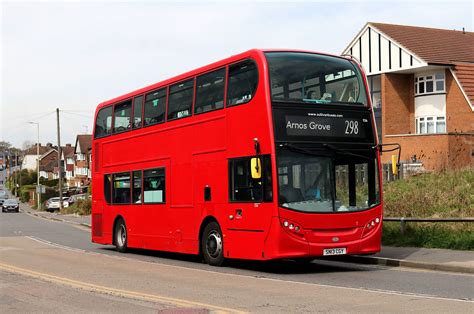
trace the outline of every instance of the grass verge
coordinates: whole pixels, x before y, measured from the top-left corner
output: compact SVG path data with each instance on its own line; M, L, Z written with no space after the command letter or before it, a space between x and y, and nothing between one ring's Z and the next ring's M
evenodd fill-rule
M462 250L474 250L474 225L471 223L406 223L406 232L402 235L400 231L400 223L396 222L384 222L382 238L382 243L389 246L412 247L436 248Z
M451 218L474 217L474 168L454 171L447 171L439 173L428 173L415 176L405 179L384 184L384 216L389 217ZM406 223L407 228L405 234L400 234L400 222L384 222L382 242L384 245L469 250L474 250L474 223Z

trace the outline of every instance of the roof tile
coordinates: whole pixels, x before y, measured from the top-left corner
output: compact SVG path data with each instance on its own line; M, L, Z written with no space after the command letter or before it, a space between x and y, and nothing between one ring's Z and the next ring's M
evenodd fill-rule
M378 23L368 23L384 33L423 59L428 63L437 64L453 64L459 62L474 62L474 32L469 32L421 27Z

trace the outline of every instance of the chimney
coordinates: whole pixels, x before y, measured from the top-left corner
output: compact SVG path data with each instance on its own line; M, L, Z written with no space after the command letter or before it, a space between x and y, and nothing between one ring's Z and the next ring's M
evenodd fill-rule
M71 144L67 144L64 146L68 147L71 147Z
M48 143L47 142L46 147L52 148L52 143Z

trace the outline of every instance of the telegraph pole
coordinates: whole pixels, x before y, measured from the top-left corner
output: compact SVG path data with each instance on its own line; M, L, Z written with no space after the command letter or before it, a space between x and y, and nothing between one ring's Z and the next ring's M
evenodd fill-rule
M36 187L37 199L37 210L41 210L41 198L40 179L40 149L39 126L39 122L28 122L28 124L36 124L37 126L37 142L36 146L37 150L37 158L36 162L37 168L37 183Z
M21 164L18 168L19 157L17 152L16 155L17 165L17 169L19 176L19 180L18 178L17 183L16 196L19 197L22 195L18 192L21 190Z
M59 190L59 194L60 202L59 200L60 208L61 213L63 209L62 188L62 172L61 157L62 153L60 139L60 127L59 112L59 108L56 109L57 125L57 133L58 153L58 171L59 177L58 175L59 181L58 180Z

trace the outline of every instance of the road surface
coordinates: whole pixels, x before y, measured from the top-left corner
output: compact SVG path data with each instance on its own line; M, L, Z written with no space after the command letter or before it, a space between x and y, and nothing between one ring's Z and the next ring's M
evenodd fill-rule
M471 312L474 307L474 275L438 272L345 263L320 260L305 264L288 261L270 263L237 261L232 261L225 267L215 268L202 263L198 257L193 256L138 250L125 254L116 253L112 247L97 245L90 242L90 230L84 227L42 219L23 213L2 213L0 217L0 283L1 289L0 308L2 312L152 312L184 312L188 313L223 312L402 312Z

